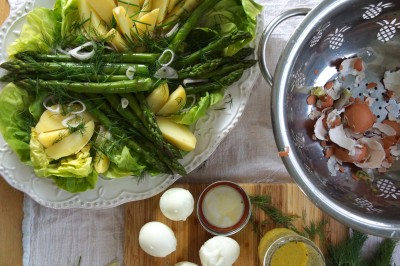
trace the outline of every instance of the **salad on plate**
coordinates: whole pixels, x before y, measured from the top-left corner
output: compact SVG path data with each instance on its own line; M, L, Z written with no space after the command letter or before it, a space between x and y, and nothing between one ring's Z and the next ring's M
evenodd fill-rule
M226 88L241 78L244 71L255 64L256 60L248 58L255 53L248 45L256 36L256 17L261 11L261 6L251 0L101 0L57 0L52 9L37 7L28 13L18 38L7 47L8 59L0 65L5 71L0 80L4 85L0 93L0 131L5 141L23 163L32 167L37 178L51 178L59 188L74 193L94 188L99 177L112 179L135 176L140 180L148 175L171 174L186 175L186 170L180 160L196 148L197 140L192 127L212 107L224 98Z

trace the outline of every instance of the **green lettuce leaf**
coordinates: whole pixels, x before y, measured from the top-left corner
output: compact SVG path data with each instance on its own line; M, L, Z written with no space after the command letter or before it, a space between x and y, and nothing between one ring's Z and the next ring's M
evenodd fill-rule
M48 53L54 50L60 40L61 18L59 13L53 10L45 8L36 8L27 14L26 21L24 24L21 31L20 37L15 40L12 44L8 46L7 51L8 55L11 57L20 52L29 51L37 51L45 53Z
M251 0L221 0L208 12L204 16L201 22L201 26L216 29L221 35L238 30L250 32L254 38L256 34L256 17L262 10L262 6ZM234 54L249 43L252 40L248 39L231 45L225 49L224 53L226 56L230 56Z
M58 187L67 191L71 193L74 193L86 191L86 190L95 188L98 179L98 175L96 171L92 171L89 175L84 178L78 178L58 177L56 176L51 178L56 182L56 183Z
M28 108L31 101L31 98L26 91L18 87L11 82L0 91L0 131L4 139L22 162L27 163L30 161L30 151L29 147L31 122Z
M129 148L124 146L120 154L115 155L110 157L111 162L110 167L104 175L105 177L110 178L118 178L133 175L137 176L141 175L145 167L138 162L138 158L133 157L130 153Z
M208 109L212 106L219 102L224 96L225 92L225 88L216 92L210 92L212 93L207 92L203 94L203 95L192 108L186 112L181 113L179 114L171 115L170 118L177 123L187 125L191 125L195 123L198 119L205 115Z
M76 35L77 25L80 21L80 17L78 7L78 1L76 0L61 0L61 15L62 19L61 30L61 35L62 39L68 39L75 38L72 36Z

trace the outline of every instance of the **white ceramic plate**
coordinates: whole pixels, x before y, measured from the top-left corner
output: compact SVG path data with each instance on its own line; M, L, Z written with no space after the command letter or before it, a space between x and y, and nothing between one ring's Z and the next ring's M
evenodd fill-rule
M0 173L11 186L26 193L36 201L45 206L58 209L77 208L99 209L112 207L127 202L145 199L160 193L176 181L181 176L177 175L163 175L145 178L143 182L137 183L136 177L129 177L111 180L99 179L95 188L81 193L72 194L58 188L51 179L41 178L36 177L32 168L22 164L0 135ZM235 126L243 112L253 86L259 74L259 69L257 65L245 72L240 80L227 89L225 102L223 101L195 124L193 129L198 141L196 149L185 156L181 161L188 173L194 170L212 154L222 140L231 130ZM10 0L10 15L0 29L0 62L6 61L6 47L16 38L25 20L26 13L38 6L52 8L55 1L35 0ZM260 17L257 31L258 38L263 28L263 21ZM254 41L254 46L258 45L259 38ZM0 84L1 89L5 84Z

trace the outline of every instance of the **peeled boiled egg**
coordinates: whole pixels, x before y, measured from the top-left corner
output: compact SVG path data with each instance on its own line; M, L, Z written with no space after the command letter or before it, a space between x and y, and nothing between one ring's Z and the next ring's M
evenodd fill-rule
M222 236L215 236L204 243L200 249L199 253L202 266L230 266L236 261L239 256L240 252L240 247L238 243L233 239L228 237Z
M196 264L191 262L185 261L181 262L179 262L174 265L175 266L199 266Z
M194 209L194 199L192 195L188 190L181 188L171 188L164 192L161 197L159 203L161 211L167 218L176 221L184 221L190 216Z
M168 255L176 250L177 242L176 238L173 231L166 225L160 222L153 221L143 225L139 233L139 244L142 249L147 253L152 256L157 257L164 257Z

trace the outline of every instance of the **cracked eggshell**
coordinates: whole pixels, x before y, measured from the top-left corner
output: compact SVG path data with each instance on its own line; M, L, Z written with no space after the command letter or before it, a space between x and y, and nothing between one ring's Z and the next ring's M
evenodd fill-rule
M361 162L355 162L354 164L359 167L362 168L380 168L382 164L386 157L386 154L381 142L373 138L368 138L364 137L358 140L359 145L360 144L364 144L367 148L368 152L368 156L365 161Z
M383 82L385 84L385 88L394 92L397 97L399 97L400 95L400 70L394 72L388 71L385 72Z
M357 142L353 139L348 137L343 127L343 125L340 125L336 127L329 130L329 136L330 140L336 144L340 147L350 150L355 146Z
M200 249L199 253L202 266L230 266L236 261L239 256L240 252L240 247L238 243L233 239L228 237L222 236L215 236L204 243Z
M140 230L139 235L139 244L142 249L148 254L155 257L165 257L176 250L177 242L176 238L173 231L166 225L160 222L153 221L145 224Z
M371 110L368 104L364 102L355 102L351 105L346 108L344 112L344 120L348 128L349 128L356 133L363 133L372 127L376 120L376 117Z
M382 122L382 123L390 126L396 131L396 133L395 137L398 138L400 137L400 123L396 122L398 121L385 120L383 121Z
M159 203L161 211L168 219L175 221L184 221L190 216L194 209L194 199L192 195L188 190L181 188L170 188L163 193L160 199Z
M355 145L352 150L348 150L340 147L335 147L334 152L335 157L340 161L343 162L350 162L348 163L360 162L364 160L368 154L367 147L362 145Z
M326 137L328 134L328 132L324 125L325 113L322 113L322 114L318 119L315 124L314 129L314 133L317 139L322 140L327 140Z
M375 128L379 130L381 132L388 136L395 136L396 134L396 130L394 128L387 124L381 123L374 123L373 128Z

